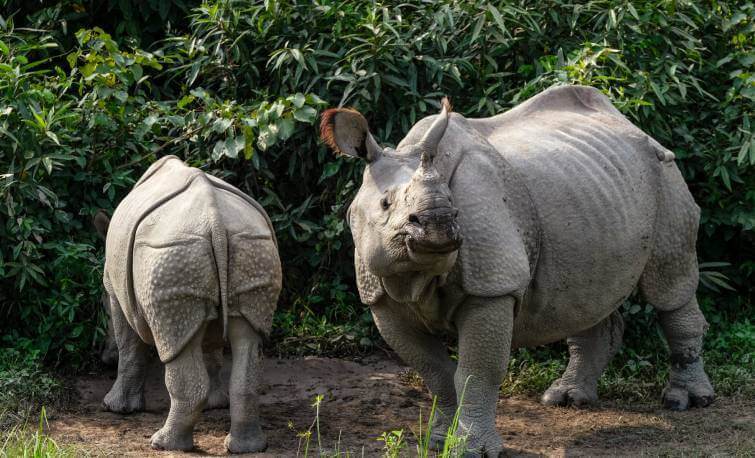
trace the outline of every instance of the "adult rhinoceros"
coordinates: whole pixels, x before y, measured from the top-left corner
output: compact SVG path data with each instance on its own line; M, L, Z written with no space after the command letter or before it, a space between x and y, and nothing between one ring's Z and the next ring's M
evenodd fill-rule
M167 156L152 164L116 209L111 221L100 213L94 223L106 238L106 258L103 279L109 298L111 320L118 351L118 373L116 381L103 402L107 409L117 412L132 412L144 408L143 385L149 354L147 344L154 345L165 368L165 381L171 400L170 412L164 426L152 436L151 443L154 448L187 450L193 448L193 428L211 393L210 375L217 389L218 354L222 360L223 337L227 335L233 354L230 388L231 429L225 443L230 452L256 452L266 448L266 440L259 423L256 390L261 373L260 356L262 339L269 334L281 284L281 267L272 225L261 206L238 189L198 169L189 167L175 156ZM203 346L210 359L203 358ZM213 372L208 376L207 362Z
M588 87L570 86L549 89L505 113L487 119L469 119L451 111L445 99L441 114L420 120L394 150L377 145L362 114L350 109L331 109L322 114L321 138L337 152L367 160L362 184L347 214L354 240L357 283L362 301L370 306L381 335L406 362L415 367L437 398L442 415L435 420L433 439L441 440L464 390L459 427L468 434L470 450L495 456L502 450L502 440L495 428L496 402L511 348L545 344L567 338L571 358L565 373L542 395L544 404L581 404L597 400L597 380L620 345L624 326L619 308L636 287L657 310L671 351L671 375L662 397L667 408L679 409L710 404L714 394L700 359L702 338L708 326L695 299L698 275L695 247L699 211L674 161L674 155L623 117L599 91ZM458 364L452 361L438 333L458 334Z

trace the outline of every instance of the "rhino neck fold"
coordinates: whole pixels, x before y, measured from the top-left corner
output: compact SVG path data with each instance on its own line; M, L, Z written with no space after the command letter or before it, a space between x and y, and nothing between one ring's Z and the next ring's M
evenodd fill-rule
M408 304L418 304L421 309L423 305L429 302L429 298L435 293L436 288L444 283L446 274L439 275L431 272L419 272L409 272L387 277L381 277L381 282L388 295L396 302Z

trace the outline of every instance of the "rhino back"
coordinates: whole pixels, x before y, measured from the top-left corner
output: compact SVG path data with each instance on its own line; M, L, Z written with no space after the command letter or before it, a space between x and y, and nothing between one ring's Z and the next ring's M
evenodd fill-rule
M662 164L651 149L646 136L614 110L596 109L594 105L580 103L567 104L566 110L560 105L539 104L540 108L527 110L526 116L502 118L498 127L487 132L488 140L520 174L531 195L540 222L541 242L536 271L515 329L515 340L518 345L532 345L559 339L591 327L609 315L629 296L636 285L651 254L658 203ZM553 327L554 319L561 324Z

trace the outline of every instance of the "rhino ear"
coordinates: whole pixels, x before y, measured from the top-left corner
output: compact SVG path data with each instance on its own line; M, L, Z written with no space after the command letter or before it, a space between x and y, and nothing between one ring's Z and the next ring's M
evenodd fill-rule
M104 210L98 210L98 211L93 218L93 224L99 235L104 239L106 239L107 234L110 222L109 218Z
M492 297L512 294L520 301L530 281L530 265L523 235L504 200L503 177L495 163L484 154L471 152L465 155L455 172L450 184L455 204L459 209L458 221L464 240L459 252L463 286L467 294L484 297Z
M376 161L383 152L369 131L368 123L362 114L355 110L347 108L327 109L322 115L320 127L322 140L337 153L346 155L359 157L370 162Z

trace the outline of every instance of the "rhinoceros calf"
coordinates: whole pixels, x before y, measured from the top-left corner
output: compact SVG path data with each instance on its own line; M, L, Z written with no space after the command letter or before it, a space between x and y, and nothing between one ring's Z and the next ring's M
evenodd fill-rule
M188 167L178 158L169 155L153 164L116 209L110 222L102 214L94 220L101 233L106 233L106 257L103 281L109 297L111 318L118 349L118 372L116 381L104 400L105 407L116 412L133 412L144 408L143 382L148 359L148 345L154 345L165 368L165 381L171 400L170 412L164 426L151 437L151 445L156 448L186 450L193 448L193 428L210 394L211 385L203 352L208 352L212 375L216 379L225 336L230 342L233 358L229 388L231 425L225 444L230 452L253 452L265 449L266 440L259 423L256 391L260 375L260 355L262 339L268 335L281 286L281 267L272 225L261 206L236 188L197 169Z
M334 109L324 112L320 131L325 142L337 152L367 160L362 184L347 214L355 245L357 284L362 301L369 305L382 336L405 361L416 368L438 400L441 414L435 421L432 438L440 442L463 393L459 429L468 434L470 450L497 457L503 442L495 427L496 401L512 347L541 345L567 338L570 354L569 366L541 398L545 404L583 404L597 400L597 380L622 341L623 323L619 308L636 287L656 309L671 351L671 375L663 396L666 407L677 409L710 404L714 394L700 359L702 339L707 325L695 298L698 276L695 247L699 213L670 152L625 119L599 91L583 86L551 88L501 115L483 119L467 119L451 110L445 99L441 114L420 120L394 150L377 145L362 115L351 109ZM438 334L449 332L458 335L458 364L451 360Z

